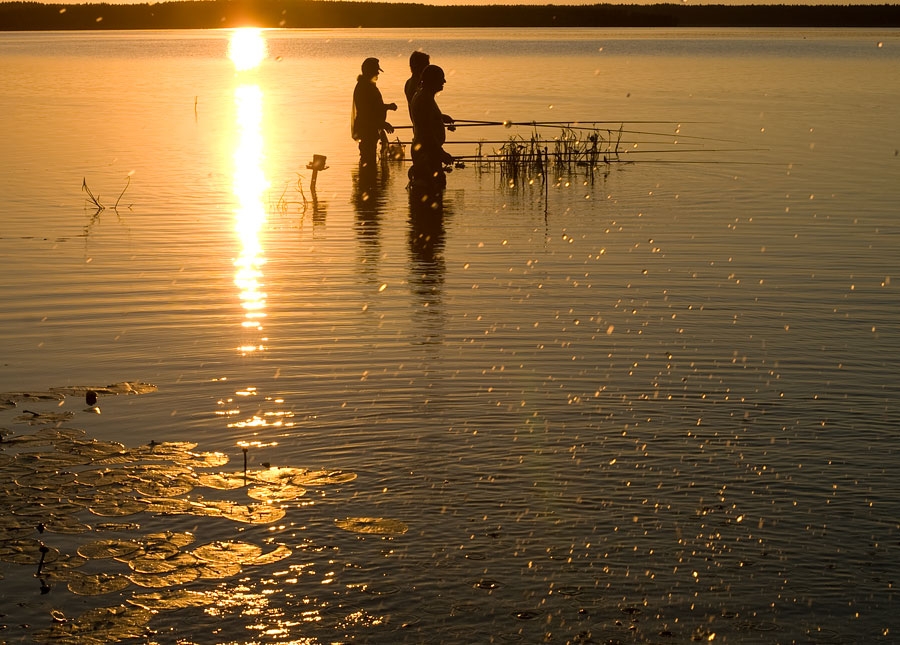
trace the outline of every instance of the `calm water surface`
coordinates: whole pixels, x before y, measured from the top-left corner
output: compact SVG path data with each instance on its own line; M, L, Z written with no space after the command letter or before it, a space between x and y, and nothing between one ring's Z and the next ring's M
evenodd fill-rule
M112 630L140 604L156 610L140 643L624 642L841 643L895 642L900 626L895 588L900 576L897 383L900 166L900 35L885 31L347 31L264 31L265 59L243 71L229 53L234 32L30 33L0 35L2 233L0 393L66 391L60 401L5 395L18 405L0 411L0 483L6 496L0 546L0 642L34 643L53 622L75 632L75 642L123 640L133 632ZM363 57L379 56L384 99L400 103L410 50L426 49L448 74L440 106L458 119L496 121L605 121L623 132L621 162L510 183L494 169L470 163L450 174L442 211L423 214L409 204L404 161L386 165L372 190L360 187L349 123L350 95ZM191 534L190 559L206 544L248 544L285 558L151 584L132 562L88 558L78 572L126 579L122 587L77 593L68 569L35 570L38 538L64 561L97 540L147 540L158 531ZM278 467L329 472L302 478L303 496L216 489L198 477L219 471L243 474L244 454L252 480ZM128 472L116 503L161 497L146 481L167 480L167 498L194 504L99 515L94 470ZM450 135L452 153L467 156L532 128L462 127ZM153 442L196 444L195 453L223 452L229 464L124 452ZM284 516L245 521L209 510L206 500L269 504ZM140 395L101 394L99 415L85 408L83 390L127 382L156 386ZM198 592L196 606L159 607L146 597L169 590ZM328 156L313 196L307 166L316 153ZM82 614L102 609L119 617L102 627ZM97 456L111 441L121 443L119 456ZM402 106L391 122L409 125ZM93 207L84 184L105 208Z

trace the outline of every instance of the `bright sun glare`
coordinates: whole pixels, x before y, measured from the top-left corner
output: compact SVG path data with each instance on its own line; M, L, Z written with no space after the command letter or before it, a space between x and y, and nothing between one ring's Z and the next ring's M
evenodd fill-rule
M228 55L238 71L245 71L256 67L267 57L267 45L260 28L239 28L233 33L230 42Z

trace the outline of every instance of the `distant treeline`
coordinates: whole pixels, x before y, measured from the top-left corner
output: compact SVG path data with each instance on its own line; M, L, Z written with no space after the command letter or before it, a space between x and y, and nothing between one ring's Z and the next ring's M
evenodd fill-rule
M348 28L515 27L900 27L900 5L695 5L673 4L639 5L602 4L588 5L474 5L438 6L419 4L308 0L194 0L141 4L49 4L34 2L0 2L0 30L177 29L200 29L246 26L297 28Z

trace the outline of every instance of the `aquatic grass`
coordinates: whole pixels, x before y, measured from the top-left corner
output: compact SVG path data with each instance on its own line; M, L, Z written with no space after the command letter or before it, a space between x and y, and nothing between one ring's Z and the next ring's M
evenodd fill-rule
M86 182L86 177L83 177L82 191L88 195L88 201L93 205L97 212L105 210L106 208L100 201L99 195L95 195L88 186ZM131 175L130 173L125 177L126 183L115 202L111 210L117 211L122 198L130 185L131 181ZM128 207L129 208L133 207L130 203Z

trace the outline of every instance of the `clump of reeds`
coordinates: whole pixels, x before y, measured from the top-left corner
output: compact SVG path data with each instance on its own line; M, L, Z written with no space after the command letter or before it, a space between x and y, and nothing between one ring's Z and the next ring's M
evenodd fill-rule
M82 190L88 195L88 198L98 212L106 209L106 207L100 202L99 195L94 195L86 183L86 178L83 178ZM122 197L130 185L130 180L131 174L126 175L126 182L125 186L118 197L112 209L117 211Z
M552 139L544 140L536 130L527 141L521 137L512 137L495 153L483 159L497 163L502 177L510 183L517 183L540 176L546 179L551 170L558 175L567 175L578 169L584 170L591 177L600 166L607 167L613 160L618 160L622 131L621 126L614 137L614 131L608 129L605 137L600 129L587 130L561 127L559 134ZM478 157L483 157L479 146Z

